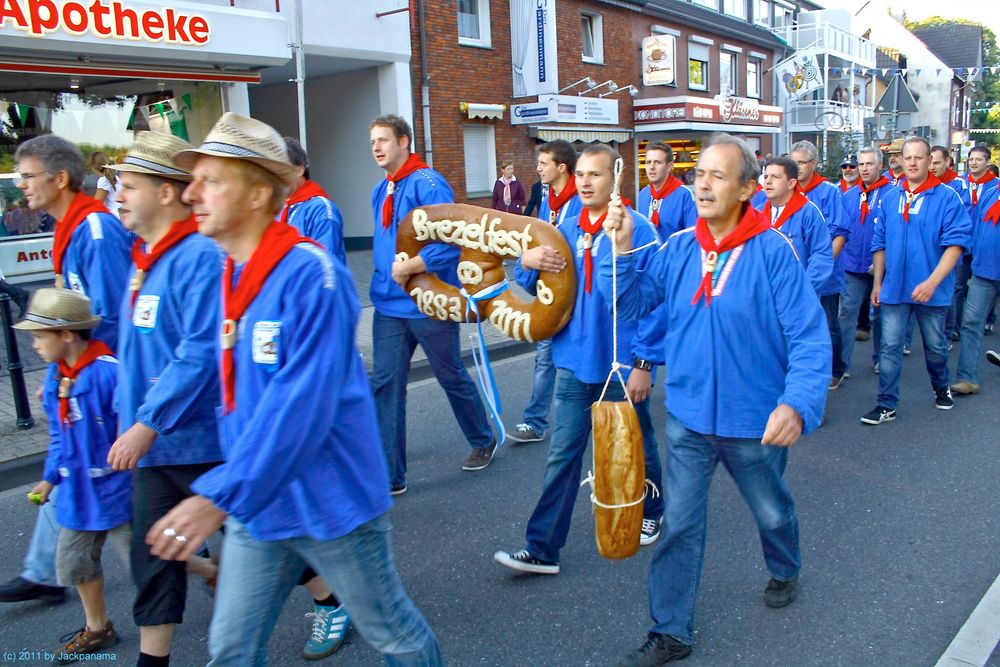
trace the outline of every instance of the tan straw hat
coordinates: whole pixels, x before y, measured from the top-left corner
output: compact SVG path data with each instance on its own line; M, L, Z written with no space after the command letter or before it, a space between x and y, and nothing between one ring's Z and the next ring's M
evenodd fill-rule
M95 328L101 321L102 317L93 315L91 308L91 301L85 296L72 290L63 288L43 288L34 292L28 305L24 318L12 327L21 330L87 330Z
M157 132L144 131L137 133L135 142L118 164L105 167L120 172L130 172L150 175L187 182L192 179L190 172L177 164L175 160L178 153L194 148L191 144L175 136Z
M190 170L199 155L205 155L246 160L254 163L278 177L289 186L294 186L297 176L297 170L289 160L284 139L274 128L258 120L227 111L217 122L210 131L201 146L181 152L176 159L178 164Z

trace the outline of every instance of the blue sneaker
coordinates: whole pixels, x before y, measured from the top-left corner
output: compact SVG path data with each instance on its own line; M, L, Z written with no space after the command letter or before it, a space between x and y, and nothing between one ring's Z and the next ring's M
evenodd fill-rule
M308 613L304 615L313 619L312 633L303 650L302 657L308 660L318 660L326 657L337 651L343 643L350 623L349 616L342 605L338 607L323 606L315 605L313 613Z

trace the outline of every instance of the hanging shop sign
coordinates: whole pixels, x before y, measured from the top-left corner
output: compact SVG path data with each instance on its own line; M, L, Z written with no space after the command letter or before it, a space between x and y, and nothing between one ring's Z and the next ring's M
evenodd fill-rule
M676 81L676 49L674 35L655 35L642 39L642 48L643 86L661 85L674 85Z

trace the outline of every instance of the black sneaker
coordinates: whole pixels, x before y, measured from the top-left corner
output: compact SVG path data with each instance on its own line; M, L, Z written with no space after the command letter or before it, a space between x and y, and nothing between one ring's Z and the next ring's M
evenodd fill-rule
M994 324L986 324L984 328L984 335L988 336L993 335L994 331Z
M652 544L659 538L661 532L662 516L655 519L643 518L642 522L640 538L640 545L644 546Z
M397 486L391 486L391 496L398 496L406 493L408 487L404 484Z
M862 417L860 422L867 424L876 425L892 421L896 419L896 410L887 408L882 406L878 406Z
M772 577L766 587L764 594L764 602L767 607L772 608L779 608L784 607L790 604L796 599L798 590L798 576L786 581L782 581Z
M991 363L997 366L1000 366L1000 353L993 350L988 350L986 353L986 360Z
M692 646L681 642L673 637L665 634L649 633L646 642L640 647L632 651L618 662L618 667L657 667L671 661L681 660L689 656L692 651Z
M19 577L15 578L0 586L0 602L14 602L36 600L53 603L62 603L65 599L65 588L38 584Z
M463 464L463 470L468 471L477 471L486 468L491 462L497 447L497 442L495 438L488 446L474 449L467 458Z
M515 553L510 553L502 551L495 552L494 556L494 560L504 566L518 571L539 574L559 574L560 570L560 566L558 562L545 561L534 557L526 550L522 550Z
M954 400L950 388L945 387L943 388L935 389L935 405L938 409L945 410L951 410L954 406Z

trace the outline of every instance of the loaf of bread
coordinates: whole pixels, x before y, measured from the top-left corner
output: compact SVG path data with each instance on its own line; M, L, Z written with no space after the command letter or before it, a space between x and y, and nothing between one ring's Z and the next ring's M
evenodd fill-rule
M594 476L594 495L599 504L594 505L597 548L602 557L613 559L626 558L638 552L643 515L643 502L638 502L643 496L645 481L645 469L642 431L634 408L630 403L601 401L592 405ZM634 503L627 507L609 509L600 505L617 506Z

